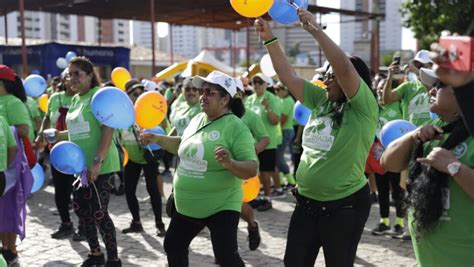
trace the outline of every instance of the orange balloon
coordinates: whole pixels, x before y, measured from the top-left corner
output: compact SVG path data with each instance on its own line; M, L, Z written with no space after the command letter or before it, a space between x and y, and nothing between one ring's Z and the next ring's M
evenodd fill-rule
M274 2L274 0L230 0L231 5L234 10L241 15L245 17L252 18L260 17L261 16L265 14L272 6Z
M163 120L166 116L168 110L166 99L161 94L156 91L151 91L143 94L136 100L135 105L135 116L136 122L138 126L144 129L148 129L153 128L159 125Z
M125 167L127 165L129 158L128 151L124 148L126 147L122 147L123 153L124 153L123 166Z
M131 76L128 70L122 67L117 67L115 68L114 68L111 74L111 79L115 86L123 90L125 90L125 85L130 79L131 81Z
M42 112L46 113L48 108L48 95L46 94L41 95L38 99L38 104L39 108Z
M326 86L323 81L319 80L313 80L312 83L322 88L322 89L326 89Z
M260 191L260 179L258 176L254 176L256 177L253 177L243 181L242 187L243 193L243 202L249 202L255 199L258 195Z

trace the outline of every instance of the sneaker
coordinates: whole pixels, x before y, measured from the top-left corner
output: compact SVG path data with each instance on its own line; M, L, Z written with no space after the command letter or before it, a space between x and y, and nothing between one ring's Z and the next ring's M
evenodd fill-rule
M73 235L72 239L74 240L72 241L78 241L76 242L85 241L87 239L85 235L85 230L84 232L83 227L78 227L76 231Z
M56 232L52 233L51 236L54 239L61 239L69 236L73 234L74 232L73 224L71 223L67 224L61 224L59 228Z
M124 234L133 233L143 232L144 231L143 227L141 223L136 223L132 221L129 228L126 228L122 230L123 235Z
M88 257L88 259L83 262L81 266L84 267L101 266L103 266L105 263L105 259L103 254L98 255L96 256L89 254Z
M120 196L125 194L123 193L125 193L123 184L121 184L118 188L115 193L115 195Z
M107 260L106 264L105 262L105 267L121 267L122 265L121 260L120 259L113 261Z
M383 235L389 232L390 231L390 227L383 223L379 223L377 227L372 230L372 234L375 235Z
M388 232L389 235L393 237L398 236L400 236L400 239L406 231L405 232L405 228L398 224L396 224L391 231Z
M279 189L274 189L271 193L270 195L272 199L276 199L285 198L286 196L286 194L282 188L277 188Z
M164 223L160 222L162 223L157 223L156 225L157 229L157 233L156 231L158 237L164 237L166 235L166 231Z
M18 261L18 254L11 251L7 249L3 250L2 249L2 254L7 264L7 266L11 266L17 263Z
M258 211L266 211L272 209L272 205L271 201L266 199L262 199L260 205L258 207Z
M409 241L411 240L411 236L410 236L409 232L403 229L401 233L396 235L392 235L390 236L394 239L400 239L405 241Z
M377 193L373 192L370 194L372 204L377 204L378 202L378 198Z
M262 202L263 199L259 197L258 197L253 200L247 203L253 208L254 209L255 209L259 207Z
M248 237L249 245L249 249L252 251L256 250L259 246L261 239L259 231L259 227L257 222L255 222L256 226L251 228L248 228L248 233L249 233Z

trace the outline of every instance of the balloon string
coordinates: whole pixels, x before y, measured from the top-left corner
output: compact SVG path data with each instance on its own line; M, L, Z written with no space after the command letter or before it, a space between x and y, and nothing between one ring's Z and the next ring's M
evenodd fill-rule
M92 183L92 184L95 190L99 205L100 209L101 211L102 209L101 201L100 199L97 188L96 187L95 182Z
M297 6L299 5L295 3L295 0L287 0L288 4L297 10L301 7L299 6ZM316 26L308 22L305 23L305 24L310 26L311 27L315 30L316 30L316 31L320 29L316 28ZM324 27L323 29L325 29Z

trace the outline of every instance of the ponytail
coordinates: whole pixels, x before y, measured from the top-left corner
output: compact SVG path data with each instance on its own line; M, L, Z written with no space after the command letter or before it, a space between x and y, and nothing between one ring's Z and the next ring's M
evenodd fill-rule
M27 100L26 92L25 91L22 80L21 79L17 74L15 77L15 81L3 80L1 80L3 83L7 93L13 95L19 99L23 102L26 102Z

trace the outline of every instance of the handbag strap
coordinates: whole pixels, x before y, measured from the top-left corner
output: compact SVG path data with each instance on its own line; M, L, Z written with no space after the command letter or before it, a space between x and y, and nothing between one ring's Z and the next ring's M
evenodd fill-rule
M211 125L211 124L228 115L230 115L234 113L228 112L224 114L215 119L216 120L211 121L208 123L197 129L194 133L190 135L185 139L183 140L182 138L181 142L190 138L207 127Z
M134 128L134 126L132 126L131 129L135 138L136 141L139 147L139 148L142 152L144 151L142 145L142 143L140 142L136 132Z

